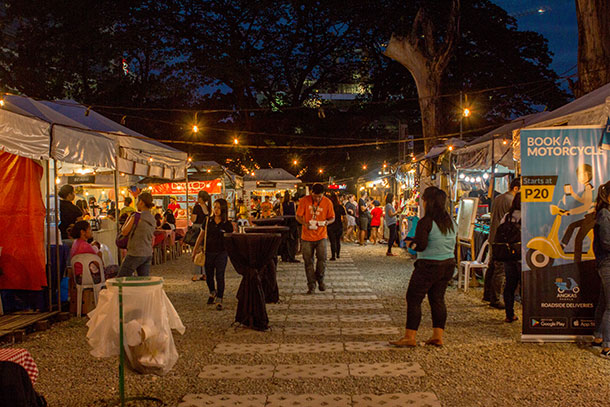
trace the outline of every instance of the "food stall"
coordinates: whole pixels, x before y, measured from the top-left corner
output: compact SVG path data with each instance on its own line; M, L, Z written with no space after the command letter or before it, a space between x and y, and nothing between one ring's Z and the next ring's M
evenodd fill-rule
M262 201L266 195L273 200L276 194L280 193L283 197L287 190L292 196L296 193L298 188L302 181L282 168L270 168L268 169L260 169L256 170L251 174L243 177L244 185L244 204L250 209L252 197L259 197Z
M214 161L198 161L190 163L188 170L188 180L184 178L175 182L168 183L163 180L155 179L143 179L141 183L148 185L155 200L165 208L169 203L170 197L174 197L180 207L177 220L187 219L187 194L188 196L188 207L192 209L197 200L197 194L203 190L209 193L213 201L219 198L223 198L227 200L229 207L229 217L233 218L235 214L235 207L237 199L242 198L244 182L242 177ZM187 192L187 180L188 182L188 195Z

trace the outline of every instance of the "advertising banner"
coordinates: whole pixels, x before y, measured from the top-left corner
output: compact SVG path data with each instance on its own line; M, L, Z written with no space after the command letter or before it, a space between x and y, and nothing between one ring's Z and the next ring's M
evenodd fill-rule
M596 272L592 244L595 219L594 207L598 187L610 179L609 152L600 148L600 140L604 127L556 127L521 131L522 207L523 331L522 340L545 340L552 341L573 340L592 334L594 326L594 312L599 293L600 282Z
M195 196L202 190L207 191L210 195L222 193L222 183L221 179L216 179L209 181L189 181L189 195L193 195ZM186 182L180 182L178 183L169 183L154 185L151 191L152 195L182 195L186 194Z

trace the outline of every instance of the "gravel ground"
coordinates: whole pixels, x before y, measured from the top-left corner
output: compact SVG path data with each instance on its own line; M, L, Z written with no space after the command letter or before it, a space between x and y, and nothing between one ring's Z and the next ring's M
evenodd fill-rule
M126 383L127 395L148 395L162 398L168 406L175 406L187 393L227 394L295 393L342 394L434 392L443 406L609 406L610 385L607 378L610 373L610 362L599 358L594 351L571 344L520 344L520 324L504 324L503 312L490 308L480 301L481 289L473 289L465 294L450 287L447 294L449 316L444 347L439 349L421 346L413 349L395 351L288 354L218 354L211 351L219 342L258 343L370 341L396 338L388 335L354 337L330 336L284 336L280 328L266 333L229 330L236 307L235 295L240 279L230 265L227 271L226 309L220 312L205 305L207 288L204 282L191 283L188 259L184 256L178 260L153 268L153 273L166 279L165 289L187 328L184 335L174 334L180 358L172 371L164 377L127 373ZM72 320L53 325L50 330L30 335L19 346L30 350L41 372L35 389L46 397L50 406L105 406L118 394L118 358L96 359L90 355L86 337L86 318ZM258 365L269 364L372 363L377 362L418 362L426 374L422 377L390 377L286 380L270 379L211 380L198 378L205 365L236 364ZM385 247L380 245L361 247L345 243L343 251L352 257L360 273L378 297L379 301L360 301L382 303L385 309L341 311L299 311L304 314L390 314L392 323L367 323L360 326L404 326L405 310L404 295L414 262L399 249L399 257L385 257ZM424 341L431 333L430 313L426 302L419 339ZM270 314L295 314L296 310L277 310L270 307ZM315 326L310 324L284 323L288 326ZM339 322L336 326L359 326Z

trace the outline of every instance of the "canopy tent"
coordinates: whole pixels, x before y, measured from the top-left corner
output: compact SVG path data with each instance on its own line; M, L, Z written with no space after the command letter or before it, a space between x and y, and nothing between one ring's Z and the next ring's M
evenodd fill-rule
M512 149L512 134L513 130L524 127L547 115L549 112L540 112L520 117L469 142L465 146L454 151L456 168L461 169L484 170L491 168L492 163L499 164L509 169L514 170L514 163Z
M73 101L36 101L27 97L15 96L6 96L0 118L0 149L19 155L36 159L56 159L63 162L78 164L101 169L119 170L124 173L145 176L154 176L167 179L184 178L187 157L185 153L148 138L113 121Z
M550 112L539 119L527 125L513 131L513 140L514 148L513 153L515 160L520 160L520 151L519 144L521 128L535 128L561 126L605 126L609 123L610 117L610 83L609 83L565 105Z
M454 148L458 148L463 146L467 144L463 140L455 138L450 138L452 139L447 140L442 144L436 145L432 147L424 157L426 159L430 159L435 158L439 156L445 152L451 146Z

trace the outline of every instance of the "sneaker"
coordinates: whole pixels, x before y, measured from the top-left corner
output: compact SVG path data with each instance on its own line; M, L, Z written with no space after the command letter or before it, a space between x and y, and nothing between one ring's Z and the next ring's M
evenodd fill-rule
M604 349L606 350L602 350L600 354L600 357L608 359L610 359L610 349Z
M596 338L592 341L591 346L592 347L602 347L603 339L597 338Z
M321 282L318 283L318 287L319 291L323 292L324 290L325 292L326 288L325 283L321 281Z
M220 299L216 299L216 309L219 311L223 310L222 298L218 298Z
M209 296L208 300L207 301L207 305L211 305L214 304L215 298L215 293L211 293Z

